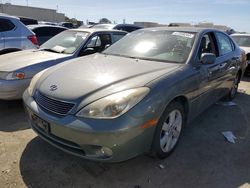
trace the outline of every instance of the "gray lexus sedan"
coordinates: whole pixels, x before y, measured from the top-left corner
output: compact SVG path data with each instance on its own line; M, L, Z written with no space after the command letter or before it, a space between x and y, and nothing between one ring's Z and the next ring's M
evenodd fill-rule
M50 67L71 59L86 55L92 54L96 52L100 52L104 50L104 49L117 41L127 34L126 32L114 30L96 29L75 29L71 30L68 30L61 33L52 38L42 45L40 49L32 50L27 50L8 54L0 56L0 100L10 100L21 99L23 93L28 86L33 76L39 72Z
M213 29L189 28L154 28L139 30L127 35L102 53L79 58L56 66L48 70L39 73L33 78L29 87L24 93L23 98L27 111L32 129L42 138L54 146L72 154L91 160L106 162L117 162L126 160L145 153L151 153L160 158L165 158L175 149L184 126L199 114L222 97L227 96L230 100L236 95L239 82L244 71L239 67L243 60L243 53L227 34Z

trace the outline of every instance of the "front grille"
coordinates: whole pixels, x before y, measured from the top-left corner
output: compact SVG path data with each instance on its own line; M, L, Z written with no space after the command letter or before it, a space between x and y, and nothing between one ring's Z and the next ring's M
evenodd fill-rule
M44 95L39 92L36 92L34 98L38 105L48 111L54 113L58 115L64 116L68 114L73 108L75 104L73 103L66 102L58 100L48 97Z

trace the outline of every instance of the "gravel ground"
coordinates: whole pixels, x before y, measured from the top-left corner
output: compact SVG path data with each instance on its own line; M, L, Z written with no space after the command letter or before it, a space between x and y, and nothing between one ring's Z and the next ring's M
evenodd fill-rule
M36 136L28 126L21 101L6 102L0 100L0 188L11 187L52 187L113 188L120 187L129 188L172 187L201 187L205 188L210 187L223 187L227 188L244 187L250 187L250 95L250 79L245 79L240 85L240 92L234 102L238 105L232 106L214 105L185 128L184 133L180 142L174 153L168 158L164 160L159 160L151 158L147 156L140 156L134 159L122 163L110 164L95 163L78 158L65 153L51 146ZM226 141L221 133L223 131L232 131L237 138L236 144L231 144Z

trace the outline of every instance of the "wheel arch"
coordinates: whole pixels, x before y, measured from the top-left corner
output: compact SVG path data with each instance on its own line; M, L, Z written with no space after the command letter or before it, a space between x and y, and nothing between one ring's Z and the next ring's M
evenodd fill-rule
M182 104L184 108L184 111L186 115L185 116L186 120L187 120L189 113L189 103L187 97L186 97L182 95L178 96L174 98L169 102L167 106L171 103L174 102L178 102Z

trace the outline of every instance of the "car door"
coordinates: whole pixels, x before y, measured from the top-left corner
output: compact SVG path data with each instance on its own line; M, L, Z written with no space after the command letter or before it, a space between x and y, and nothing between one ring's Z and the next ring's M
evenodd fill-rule
M217 101L217 89L220 84L220 75L221 77L220 68L220 64L221 62L219 58L219 53L217 43L215 36L213 32L208 32L210 33L206 33L201 37L198 52L197 54L198 64L195 69L197 72L197 79L199 79L199 84L196 95L197 97L197 101L196 99L197 105L197 113L204 111L205 109L216 101ZM204 64L201 62L201 58L204 53L211 53L215 55L216 59L214 63L212 64Z
M220 66L220 84L218 87L218 93L217 93L219 98L224 96L227 95L233 83L233 81L237 73L238 68L237 67L237 63L240 59L240 56L237 56L234 52L235 48L234 44L230 38L225 34L221 32L216 32L215 34L218 45L219 53L219 55L218 59L220 63L219 68Z

